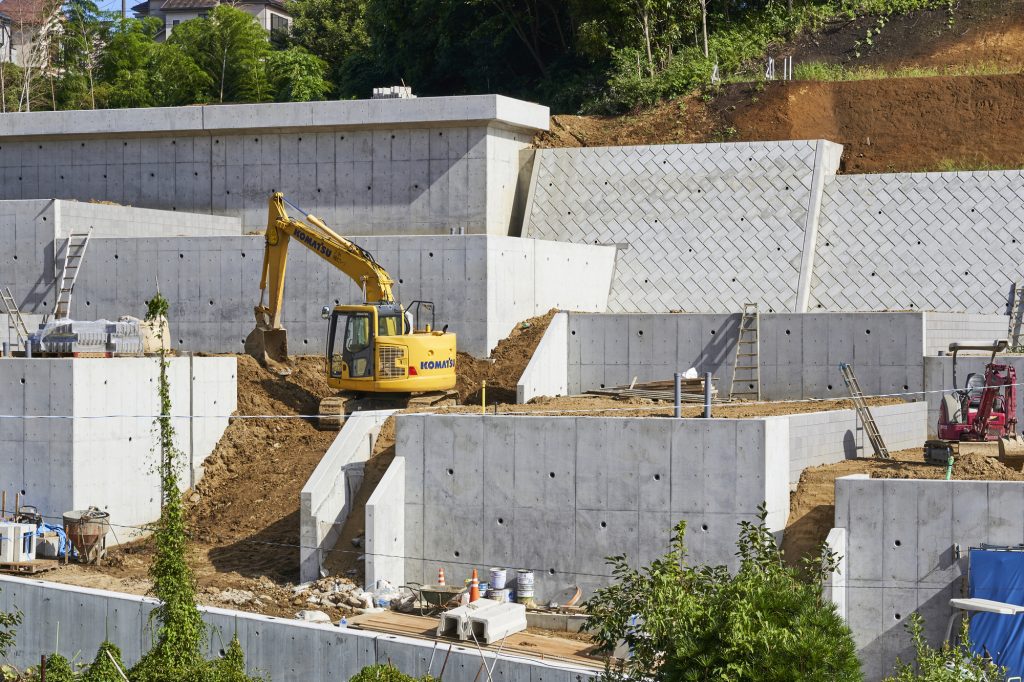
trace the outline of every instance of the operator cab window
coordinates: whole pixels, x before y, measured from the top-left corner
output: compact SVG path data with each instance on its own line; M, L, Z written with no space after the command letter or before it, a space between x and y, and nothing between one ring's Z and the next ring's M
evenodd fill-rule
M370 322L369 315L365 314L357 314L349 317L346 327L345 340L345 351L349 353L358 353L368 348L370 344Z
M395 314L380 315L378 319L378 336L400 336L403 332L403 318L399 313L393 313Z

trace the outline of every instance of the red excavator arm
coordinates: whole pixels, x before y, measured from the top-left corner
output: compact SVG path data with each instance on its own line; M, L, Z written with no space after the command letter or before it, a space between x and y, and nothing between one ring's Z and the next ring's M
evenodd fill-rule
M986 367L985 380L985 386L976 415L971 425L972 440L983 441L987 439L989 422L996 398L1002 393L1003 397L1003 410L1005 414L1005 432L996 434L996 438L1007 437L1012 437L1016 435L1016 376L1014 366L1010 365L989 363Z

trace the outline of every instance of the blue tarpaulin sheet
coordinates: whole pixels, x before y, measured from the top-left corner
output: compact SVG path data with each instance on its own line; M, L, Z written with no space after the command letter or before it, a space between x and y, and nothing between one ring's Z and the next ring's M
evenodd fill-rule
M970 549L970 596L1018 605L1024 605L1024 552ZM971 618L969 632L973 650L980 654L987 650L996 664L1006 668L1008 677L1024 674L1024 614L1014 616L988 613L976 613Z

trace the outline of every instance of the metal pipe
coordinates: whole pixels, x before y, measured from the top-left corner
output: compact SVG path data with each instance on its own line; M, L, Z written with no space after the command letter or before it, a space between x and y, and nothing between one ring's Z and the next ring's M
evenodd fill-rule
M24 347L25 349L24 357L31 359L32 357L32 345L30 340L26 340Z
M674 375L674 418L681 418L681 379L682 377L681 373L677 372Z
M3 341L2 344L2 357L10 357L10 345L9 341Z
M704 378L704 418L711 418L712 414L712 373L706 372Z

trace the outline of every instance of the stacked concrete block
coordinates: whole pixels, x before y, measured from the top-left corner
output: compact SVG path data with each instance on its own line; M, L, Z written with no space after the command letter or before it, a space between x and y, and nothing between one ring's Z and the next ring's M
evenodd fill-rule
M823 465L859 457L873 457L874 453L855 410L851 409L788 415L790 437L789 450L789 482L793 487L798 483L802 471L808 467ZM920 448L926 439L928 406L925 402L913 402L899 405L872 407L871 411L889 452L912 448Z
M924 355L929 356L948 353L949 344L955 342L966 343L990 342L1008 337L1009 316L1005 314L979 314L930 312L925 312L925 344Z
M220 657L224 644L236 634L246 654L247 673L282 680L350 679L365 667L376 663L393 665L402 672L415 677L439 673L444 662L445 678L452 682L473 682L480 670L481 654L475 646L455 646L443 656L434 656L435 642L354 629L201 606L200 613L210 632L203 655L210 660ZM9 663L22 668L38 664L38 651L54 651L54 633L60 623L59 653L71 658L78 652L94 652L105 638L119 645L125 664L134 665L152 642L150 617L158 602L151 598L6 576L0 578L0 609L31 614L18 629L16 642L8 656ZM486 651L483 656L496 679L531 679L558 682L589 682L599 676L602 668Z
M718 312L739 310L746 301L756 300L775 313L795 309L805 233L812 204L815 172L827 172L825 156L817 150L837 146L821 140L809 141L538 150L524 229L527 236L585 243L618 244L621 250L609 308L617 312Z
M148 208L238 216L247 231L265 228L265 198L275 189L347 234L449 234L453 231L508 235L510 216L519 151L528 147L536 130L547 129L548 108L497 96L193 107L105 112L102 120L82 112L54 112L38 118L12 114L0 139L0 199L99 199Z
M682 520L689 522L687 540L692 562L733 565L739 521L755 519L757 506L767 501L771 529L782 530L788 513L788 422L784 420L692 420L550 417L402 416L397 417L396 453L405 463L405 580L424 582L442 566L454 582L475 567L499 566L534 570L538 599L561 601L571 596L577 584L587 593L611 581L606 556L625 552L634 567L651 562L667 550L673 525Z
M155 473L153 421L159 410L156 358L116 358L112 359L15 359L0 361L0 382L4 387L0 413L10 416L0 420L0 480L10 487L7 492L20 492L25 503L37 506L49 520L59 519L64 511L97 506L110 513L113 524L136 525L151 522L159 516L160 502L159 483ZM201 463L212 452L236 407L235 359L231 358L172 358L168 371L176 432L176 443L187 459L182 485L189 486L201 477Z
M1016 170L995 172L853 175L833 177L825 187L816 253L815 275L812 287L812 309L835 310L909 309L994 314L1003 314L1010 287L1024 278L1019 266L1024 256L1024 240L1019 239L1020 215L1024 198L1024 172Z
M896 658L913 659L913 648L905 629L906 619L916 611L924 617L927 637L934 646L941 642L950 613L949 599L963 596L969 548L987 544L1010 546L1024 542L1024 486L1020 482L871 479L861 474L836 480L836 527L847 529L846 613L868 681L878 680L890 673Z

